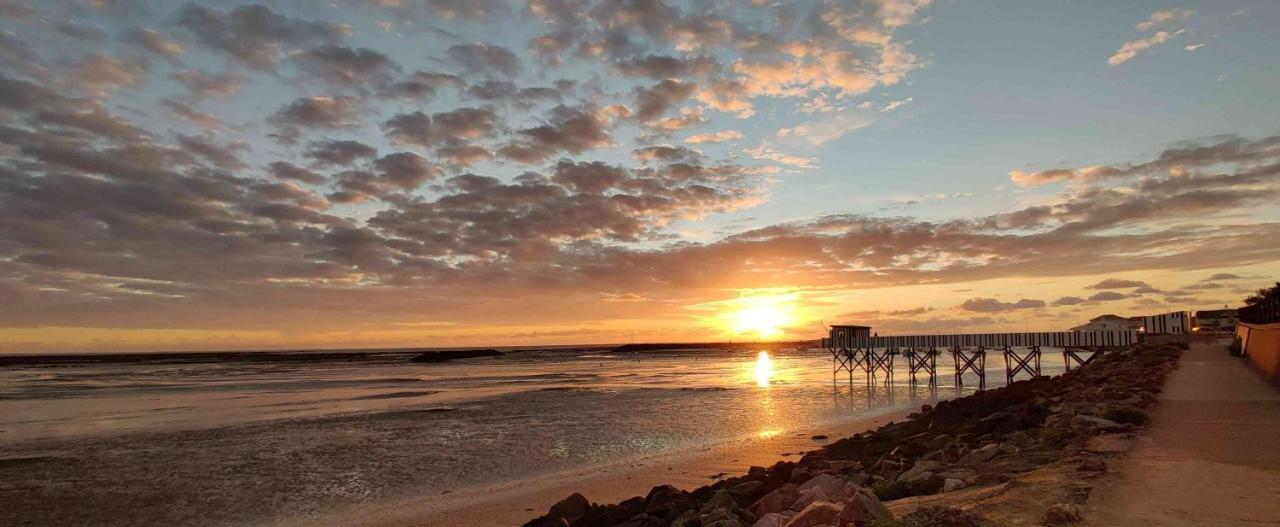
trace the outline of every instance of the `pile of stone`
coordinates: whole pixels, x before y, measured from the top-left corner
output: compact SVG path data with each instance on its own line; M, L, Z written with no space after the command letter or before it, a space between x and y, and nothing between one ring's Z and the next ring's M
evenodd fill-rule
M546 515L527 523L526 527L564 526L573 527L785 527L895 525L943 525L928 519L940 513L922 510L895 521L882 502L913 496L951 492L968 487L1001 484L1023 473L1081 452L1090 440L1100 435L1128 432L1143 424L1167 373L1174 368L1181 349L1167 345L1142 345L1098 357L1086 365L1054 378L1042 377L924 407L907 420L845 438L803 456L799 462L780 462L769 468L754 467L746 474L688 492L666 486L654 487L645 498L636 497L614 505L597 505L576 494L557 504ZM1105 462L1084 457L1078 468L1083 471L1106 471Z

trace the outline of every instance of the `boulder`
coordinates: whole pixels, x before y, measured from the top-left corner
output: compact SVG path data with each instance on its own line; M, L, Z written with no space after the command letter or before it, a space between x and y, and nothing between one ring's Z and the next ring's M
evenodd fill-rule
M751 527L785 527L788 518L778 513L774 512L763 515Z
M1083 415L1077 415L1075 418L1076 422L1080 423L1086 426L1106 432L1118 432L1126 430L1128 428L1113 421L1099 417Z
M575 493L553 505L550 509L547 516L554 518L562 518L568 523L572 523L578 519L586 515L590 507L590 502L581 494Z
M799 488L796 485L788 483L763 496L748 508L752 513L758 517L762 517L771 513L779 513L788 509L791 505L795 503L800 496Z
M968 486L963 480L954 478L945 478L941 489L941 493L945 493L963 489Z
M1069 525L1077 523L1081 520L1080 514L1078 509L1074 504L1060 503L1054 505L1047 510L1042 521L1043 525L1050 527Z
M843 507L838 504L827 502L815 502L806 507L794 516L785 525L785 527L813 527L830 525L841 513Z
M767 492L765 483L761 481L748 481L735 485L729 489L730 493L744 503L750 503L759 498Z
M898 477L898 481L903 481L907 479L913 479L920 474L927 472L938 472L945 468L945 465L941 462L933 460L921 460L914 464L912 468L903 473Z
M875 521L879 520L887 522L893 519L892 515L873 492L868 489L861 488L852 494L839 515L837 524L842 526L850 524L861 527Z
M1000 443L993 443L969 452L960 458L959 464L972 466L986 462L995 457L999 453Z
M803 510L813 503L818 502L832 502L831 498L819 487L812 487L808 489L800 492L799 496L788 509L795 511Z
M800 492L813 488L821 488L824 493L829 497L836 499L842 498L842 491L847 482L843 479L826 473L818 475L799 485Z
M1106 472L1108 467L1106 463L1102 459L1096 458L1087 458L1078 467L1078 471L1091 472Z

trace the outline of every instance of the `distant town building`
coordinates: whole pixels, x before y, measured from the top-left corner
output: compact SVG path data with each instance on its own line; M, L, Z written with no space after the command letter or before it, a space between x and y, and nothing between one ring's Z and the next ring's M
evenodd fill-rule
M1234 334L1239 318L1237 309L1221 309L1219 310L1212 310L1196 311L1195 316L1198 333L1219 333Z
M1121 331L1136 330L1141 327L1141 323L1130 319L1112 314L1106 314L1094 318L1085 324L1071 328L1071 331L1097 332L1112 331Z

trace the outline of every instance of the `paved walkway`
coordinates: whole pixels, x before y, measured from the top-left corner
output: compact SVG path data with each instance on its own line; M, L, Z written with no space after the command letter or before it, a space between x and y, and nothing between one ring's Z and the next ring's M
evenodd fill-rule
M1121 473L1119 482L1097 491L1098 501L1088 518L1093 525L1138 526L1164 525L1229 526L1280 526L1280 390L1266 383L1240 359L1230 356L1221 345L1195 344L1181 360L1179 369L1171 374L1155 410L1151 427L1141 434Z

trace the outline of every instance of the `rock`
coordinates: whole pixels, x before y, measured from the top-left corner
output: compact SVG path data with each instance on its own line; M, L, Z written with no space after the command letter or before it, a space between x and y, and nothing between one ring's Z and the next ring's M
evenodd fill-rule
M966 454L960 459L959 464L964 465L975 465L989 461L997 455L1001 446L999 443L993 443L972 451Z
M742 483L735 485L729 489L730 493L737 498L741 499L745 503L749 503L753 502L764 494L767 490L764 482L760 481L747 481Z
M994 431L1001 426L1001 424L1013 417L1009 412L999 411L991 414L978 420L974 425L974 433L980 435L990 433Z
M824 473L814 477L804 483L800 484L799 489L802 493L807 490L813 488L820 488L826 496L835 499L839 499L843 498L842 491L847 483L845 479Z
M903 486L913 495L925 495L937 493L943 486L945 479L935 473L926 471L922 472L909 471L896 481Z
M749 507L750 512L758 517L762 517L770 513L778 513L787 509L796 502L800 495L799 489L796 485L788 483L763 496Z
M631 518L625 522L618 525L618 527L666 527L667 523L660 519L651 515L642 513Z
M575 493L553 505L548 512L548 517L565 519L567 523L571 523L586 515L590 507L590 502L581 494Z
M943 486L943 478L933 471L944 469L945 465L939 461L925 460L918 462L909 470L901 474L896 481L906 487L912 494L919 495L936 493Z
M945 493L960 490L968 486L963 480L954 478L944 478L944 482L940 492Z
M831 498L819 487L813 487L806 490L800 491L800 494L796 501L788 508L791 510L798 511L803 509L816 502L832 502Z
M786 522L789 519L776 512L764 515L753 524L752 527L784 527Z
M1042 521L1043 524L1050 527L1068 525L1079 522L1081 519L1078 508L1074 504L1060 503L1054 505L1047 510Z
M928 472L936 472L946 468L942 462L931 460L923 460L915 463L912 468L903 473L899 476L898 480L910 479L921 473Z
M1092 428L1096 428L1105 432L1119 432L1127 429L1125 426L1110 420L1098 417L1082 415L1078 415L1074 418L1077 422L1082 423Z
M980 516L952 507L938 506L922 507L902 517L902 526L907 527L985 527L990 524Z
M838 504L827 502L815 502L806 507L789 520L784 527L812 527L829 525L841 514L843 507Z
M847 525L851 523L856 526L862 526L877 520L890 521L894 518L889 510L885 507L875 494L868 489L862 488L852 493L838 519L837 525Z
M1106 463L1102 459L1096 458L1088 458L1081 463L1078 467L1078 471L1091 472L1106 472L1108 467Z

